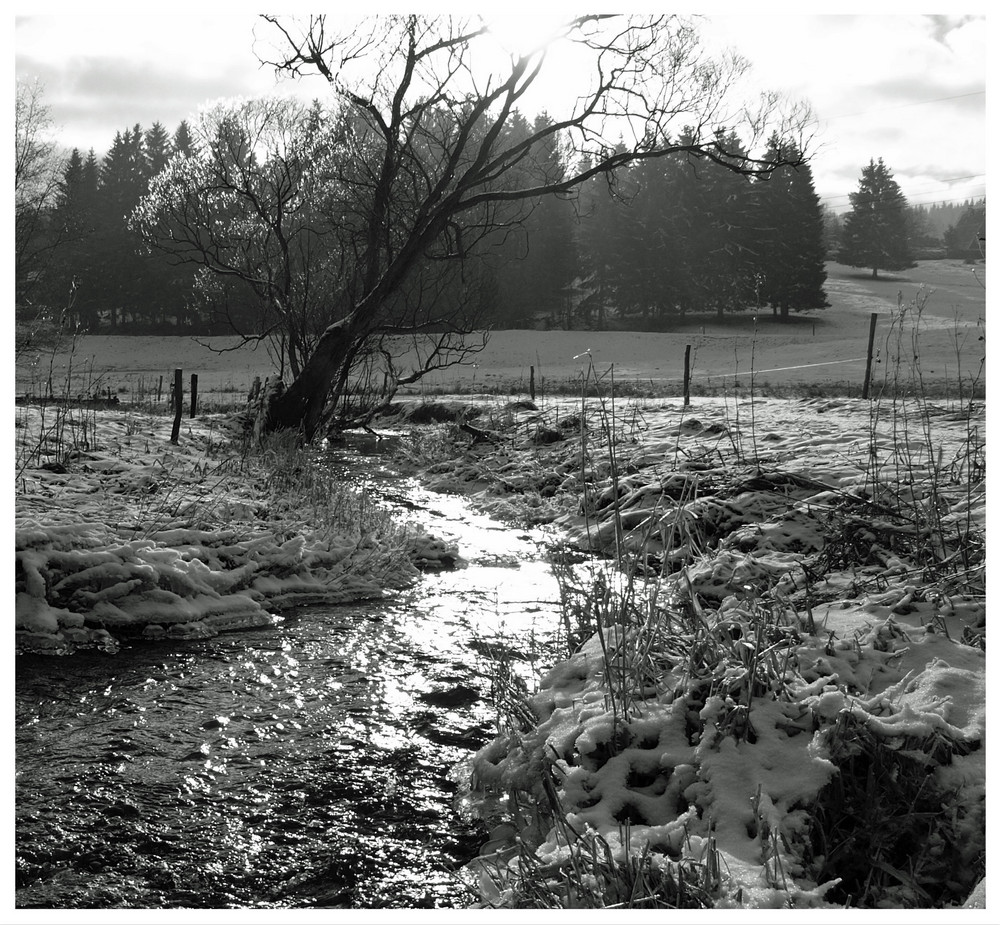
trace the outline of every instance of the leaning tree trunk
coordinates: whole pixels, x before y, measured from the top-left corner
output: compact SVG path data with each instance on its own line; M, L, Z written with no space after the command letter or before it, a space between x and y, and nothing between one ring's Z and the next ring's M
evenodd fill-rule
M321 419L331 387L336 382L355 336L349 318L328 326L317 342L313 351L304 364L300 373L284 393L271 404L270 412L261 429L264 433L285 429L299 430L307 442L311 440Z

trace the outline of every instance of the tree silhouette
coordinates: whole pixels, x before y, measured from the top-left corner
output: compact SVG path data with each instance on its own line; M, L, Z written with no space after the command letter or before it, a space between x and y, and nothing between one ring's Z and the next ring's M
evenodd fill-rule
M74 329L86 331L94 330L101 295L91 292L79 292L78 282L88 274L92 258L91 248L94 234L99 168L92 150L85 161L77 149L73 149L65 167L52 217L52 225L57 228L65 243L46 276L44 290L50 302L69 306L62 311L64 320Z
M824 218L819 199L815 191L811 169L807 163L778 167L772 174L754 184L757 208L757 295L761 303L771 305L784 321L791 310L820 308L828 305L824 288L826 277L825 262L826 256ZM795 159L794 146L772 137L767 155L780 164Z
M712 61L703 54L691 23L676 17L579 16L567 22L562 35L589 57L592 67L563 111L533 125L525 139L506 132L517 109L549 61L544 48L489 59L498 63L485 72L477 49L494 41L482 20L404 15L378 16L338 31L333 19L313 15L302 24L265 16L284 47L270 63L288 75L318 74L326 80L335 102L329 109L347 130L319 200L342 217L341 230L325 238L330 264L342 268L341 278L327 277L338 297L312 303L327 310L326 323L292 382L274 406L270 427L299 429L310 440L320 424L329 399L339 400L346 370L370 335L396 326L401 309L410 319L403 330L425 325L414 314L417 304L428 306L439 278L428 270L433 265L461 268L508 217L510 204L527 203L546 196L573 193L588 178L678 151L749 174L769 172L776 165L750 156L729 163L719 148L714 129L723 116L758 130L783 120L778 99L765 96L751 113L743 100L729 106L727 94L746 70L745 62L731 56ZM590 164L547 179L516 182L521 165L542 162L545 149L558 137L569 149L568 165ZM147 204L145 227L152 241L165 220L161 206L177 200L165 184ZM694 127L690 141L682 143L675 137L678 118ZM188 205L211 189L188 186ZM803 113L794 111L791 119L801 126ZM455 319L460 342L464 319Z
M194 152L194 141L191 133L189 124L186 120L182 120L179 124L173 136L172 143L173 151L187 156Z
M910 250L907 221L907 202L900 188L881 158L877 162L873 160L862 171L858 191L849 195L852 209L844 218L838 262L855 267L871 267L873 278L877 278L880 269L892 271L907 269L915 266Z
M52 121L49 108L45 102L42 85L37 82L29 83L19 80L16 84L14 156L14 216L15 300L18 305L26 304L40 284L51 261L64 239L49 221L50 212L56 201L62 164L51 135Z

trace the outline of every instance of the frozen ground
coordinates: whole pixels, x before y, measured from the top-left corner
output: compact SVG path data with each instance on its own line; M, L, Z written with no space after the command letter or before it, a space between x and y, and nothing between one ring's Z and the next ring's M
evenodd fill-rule
M400 529L350 491L338 491L334 483L311 497L273 492L273 477L247 459L224 451L233 435L221 417L184 421L177 445L170 443L172 421L164 417L123 411L26 407L18 410L17 492L14 522L15 570L15 639L19 649L66 654L81 646L115 647L121 635L196 637L268 623L275 609L302 604L375 598L416 578L417 570L452 554L450 550L421 531Z
M717 907L842 906L843 881L889 909L959 904L981 874L985 840L985 418L951 401L916 406L854 399L752 400L742 398L624 401L545 400L540 411L514 406L474 423L499 436L428 468L424 476L440 490L461 491L498 516L553 525L570 543L633 556L645 566L625 632L593 633L577 654L552 669L525 698L529 710L472 763L469 806L561 807L561 815L502 813L478 867L486 905L525 901L515 870L527 850L548 898L559 896L581 859L572 846L590 843L610 859L576 885L607 897L606 868L643 857L644 877L690 881ZM178 446L169 444L169 420L154 415L89 410L73 425L71 454L45 452L33 462L16 453L15 638L21 648L67 653L80 646L114 647L118 634L195 636L256 625L282 604L373 596L416 575L414 562L454 554L426 539L356 529L357 512L346 510L342 528L318 530L306 511L269 503L261 476L220 455L222 419L185 420ZM22 406L14 422L23 437L58 412ZM600 598L598 585L567 588L579 611ZM868 780L905 801L863 802Z
M632 587L621 575L567 583L567 601L581 620L611 615L619 626L592 634L580 651L512 700L505 732L473 761L470 806L492 815L497 829L478 866L489 903L529 905L547 889L564 904L631 904L636 896L614 892L630 859L643 858L645 882L687 882L716 908L822 908L852 902L894 909L960 905L981 875L985 846L985 418L944 404L869 403L851 399L775 400L620 401L613 405L590 399L510 406L472 421L484 438L472 444L468 431L452 431L449 440L471 444L459 455L428 467L424 476L440 490L469 492L483 508L503 517L553 524L581 548L620 553L640 568Z

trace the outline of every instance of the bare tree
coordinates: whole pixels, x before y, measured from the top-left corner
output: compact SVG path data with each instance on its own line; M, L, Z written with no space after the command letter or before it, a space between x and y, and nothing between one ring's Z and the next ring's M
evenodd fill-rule
M310 293L322 285L330 260L323 260L319 244L325 230L314 221L313 203L317 190L306 129L307 108L282 99L247 99L217 104L203 112L193 129L193 151L174 156L151 182L150 189L129 221L148 243L168 253L175 262L197 263L209 271L199 276L204 302L215 305L233 331L250 341L275 339L277 351L296 376L314 341Z
M194 128L193 152L173 158L151 184L149 193L131 216L131 226L149 243L178 261L201 264L199 294L244 342L266 341L281 375L300 376L324 330L350 314L358 290L369 185L365 159L346 156L348 141L355 134L351 127L316 103L311 106L279 98L223 102L203 112ZM404 283L384 301L381 312L356 333L328 388L335 400L323 410L364 419L389 400L402 382L415 381L429 370L455 363L484 344L473 336L477 323L476 269L426 260L416 263ZM400 356L416 358L414 369L401 369ZM366 399L360 406L356 398L362 390Z
M720 126L738 132L750 152L773 132L792 137L808 115L797 110L784 122L776 97L763 97L751 112L742 102L728 99L748 67L738 56L706 57L692 23L676 17L578 16L565 24L556 39L573 44L588 68L561 114L553 104L546 107L549 117L525 131L511 131L526 97L550 64L547 47L501 56L483 20L394 14L351 23L316 15L301 21L262 17L279 50L261 58L285 75L320 75L331 89L337 125L335 155L326 160L318 208L337 219L327 223L332 232L316 245L330 254L331 273L340 272L336 310L328 298L326 321L305 353L290 385L273 408L271 428L300 428L307 440L315 433L331 395L336 398L346 382L345 371L371 336L391 334L402 308L427 303L435 266L452 266L461 278L477 248L520 218L519 208L548 195L571 195L590 177L613 174L630 163L678 152L712 160L746 175L766 173L780 164L722 149ZM567 154L568 166L556 174L539 169L555 138ZM449 332L459 335L469 326L458 325ZM806 151L800 135L796 151Z
M53 126L49 108L44 102L42 85L38 81L28 82L18 80L16 84L15 116L14 177L15 232L14 236L16 300L20 306L30 295L60 241L60 236L48 226L49 215L58 193L63 161L50 134Z

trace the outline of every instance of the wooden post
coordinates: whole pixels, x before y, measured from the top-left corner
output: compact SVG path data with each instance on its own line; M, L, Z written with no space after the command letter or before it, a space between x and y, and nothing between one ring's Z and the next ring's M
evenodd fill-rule
M686 408L690 403L690 361L691 345L686 345L684 360L683 403Z
M191 394L190 417L195 419L197 412L198 384L198 374L191 374Z
M183 405L183 390L182 369L178 368L174 372L174 399L175 411L170 443L177 445L178 443L180 426L182 417Z
M533 365L530 368L530 377L529 381L530 397L533 402L536 396L535 387L535 369Z
M866 369L862 395L863 399L868 399L870 389L873 354L873 349L877 318L877 313L872 313L870 317L870 326L867 350Z
M161 400L163 387L163 377L164 376L160 375L158 384L156 400L158 404Z

